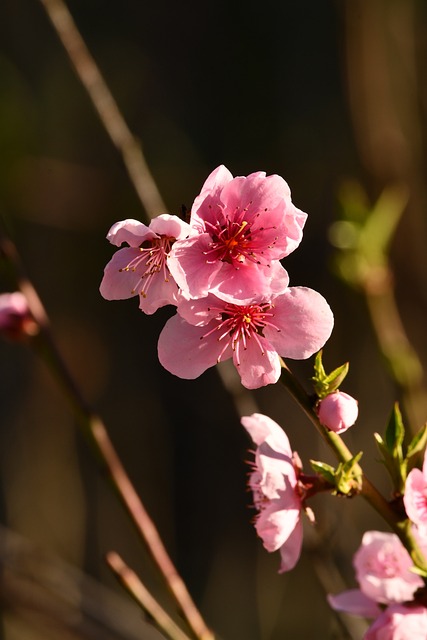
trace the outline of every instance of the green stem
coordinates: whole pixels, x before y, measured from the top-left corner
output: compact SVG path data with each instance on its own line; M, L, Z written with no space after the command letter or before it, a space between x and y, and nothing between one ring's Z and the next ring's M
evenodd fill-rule
M358 463L354 464L354 470L362 479L360 494L385 520L398 536L409 553L415 565L423 571L427 572L427 562L412 533L409 520L400 518L391 505L369 480ZM322 438L335 455L339 462L345 463L355 457L339 435L329 430L321 424L315 411L310 397L285 363L281 361L282 370L280 380L290 394L298 404L315 427Z

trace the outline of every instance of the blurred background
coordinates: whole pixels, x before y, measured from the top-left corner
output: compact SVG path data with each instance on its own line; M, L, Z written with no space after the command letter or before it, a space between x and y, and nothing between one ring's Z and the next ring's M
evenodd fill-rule
M371 0L230 2L111 0L68 0L68 5L132 132L142 141L144 153L170 213L179 213L183 203L189 208L210 171L224 163L235 176L259 170L282 175L291 187L294 203L309 214L301 247L284 261L293 285L306 285L323 293L335 313L336 325L323 357L327 370L350 360L350 371L342 389L359 399L360 420L344 438L353 451L364 450L364 470L387 495L391 488L371 436L384 430L394 400L401 400L406 422L415 431L426 419L423 370L394 323L393 288L406 332L422 363L427 356L426 323L427 300L426 213L427 4L421 0ZM156 355L157 336L172 310L164 309L150 317L139 312L136 300L105 302L98 291L104 267L115 250L104 238L112 223L125 218L147 219L121 160L100 122L38 0L3 0L0 7L0 212L49 313L60 349L88 400L104 418L116 448L206 620L223 640L268 640L361 637L362 626L348 633L335 619L326 602L324 588L342 588L329 565L329 553L348 587L355 585L350 561L365 529L387 529L362 499L347 501L325 496L312 502L319 524L319 536L307 527L306 548L296 569L278 576L279 556L264 551L251 523L254 514L246 485L250 444L232 400L215 369L193 382L176 379L161 368ZM0 342L0 440L3 579L1 636L4 640L74 638L161 638L126 599L104 563L105 552L117 549L168 608L168 596L133 529L77 430L72 412L47 368L25 345ZM279 385L252 392L251 401L285 428L307 471L310 458L334 462L307 420ZM374 235L365 243L362 231L377 200L385 193L387 199ZM313 362L288 363L308 389ZM382 251L390 215L403 211L387 252ZM5 266L1 266L0 291L11 290ZM318 541L327 540L328 554L318 554Z

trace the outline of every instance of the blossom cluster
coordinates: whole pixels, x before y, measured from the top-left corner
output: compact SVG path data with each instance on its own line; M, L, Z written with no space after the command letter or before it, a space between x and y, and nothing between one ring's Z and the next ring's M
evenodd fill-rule
M354 557L353 563L360 589L352 589L336 595L330 595L328 599L333 609L375 620L364 636L364 640L425 640L427 636L427 608L423 605L424 583L422 578L412 571L413 563L407 551L395 534L376 531L366 531L363 537L362 543Z
M376 531L366 531L353 561L359 588L328 596L329 603L334 610L348 613L374 620L365 635L363 640L427 640L427 595L423 578L413 571L413 561L396 534ZM267 416L260 414L242 417L242 423L256 446L255 454L249 481L257 514L255 518L255 528L268 552L280 551L281 560L279 572L289 571L295 567L301 553L303 538L301 515L305 512L313 522L312 511L305 505L312 487L310 477L302 473L302 466L298 456L291 448L288 437L279 425ZM413 468L408 477L404 502L413 527L413 533L422 551L427 551L426 519L427 507L427 460L422 471Z
M123 220L113 225L107 236L110 242L120 248L106 266L100 288L103 298L114 300L138 296L140 309L150 315L164 305L175 305L178 313L168 320L159 337L158 352L160 362L171 373L184 379L194 379L218 362L232 358L245 387L252 389L276 382L280 375L280 358L306 359L319 350L330 336L333 325L333 315L327 302L317 291L304 287L289 287L289 275L280 261L297 248L301 241L307 215L293 204L288 184L279 176L256 172L246 177L235 177L222 165L210 174L193 204L188 222L169 214L159 215L147 226L135 220Z

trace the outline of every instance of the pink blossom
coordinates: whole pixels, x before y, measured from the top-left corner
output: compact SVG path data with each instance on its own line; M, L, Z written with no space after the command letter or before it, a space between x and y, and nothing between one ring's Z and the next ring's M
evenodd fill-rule
M293 287L278 295L274 295L268 300L260 300L247 305L236 305L220 300L213 295L197 300L182 301L178 307L178 314L168 320L159 337L158 352L160 362L171 373L185 379L194 379L219 362L231 358L241 377L242 384L250 390L276 382L280 375L280 356L295 359L306 359L321 348L331 334L333 323L333 314L325 299L316 291L302 287Z
M419 532L423 537L427 537L427 455L425 453L422 471L416 468L411 470L408 475L405 486L404 503L405 509L408 517L417 527Z
M30 312L27 300L24 294L19 291L9 293L0 294L0 332L6 337L12 340L18 340L28 336L34 335L38 332L38 327Z
M410 570L413 565L410 555L399 539L396 534L376 531L369 531L364 534L361 545L355 555L353 562L356 572L356 576L363 593L377 602L388 604L402 602L412 599L414 592L423 585L423 579Z
M427 636L427 609L422 606L406 606L399 604L395 604L388 607L375 621L365 634L364 640L426 640Z
M293 460L293 455L288 438L278 424L265 415L255 413L240 420L256 445L254 469L250 476L249 485L253 493L254 503L258 513L254 526L267 551L272 552L280 550L281 558L280 572L289 571L295 566L300 556L303 536L301 518L302 503L297 488L298 477Z
M152 314L160 307L170 304L177 305L178 288L170 273L167 261L172 246L177 239L181 239L192 233L189 225L175 216L164 214L153 219L148 227L142 223L135 220L129 219L115 223L108 233L107 238L113 245L120 247L125 241L129 246L121 249L115 253L105 268L100 290L103 297L108 300L120 300L139 295L139 308L147 314Z
M307 215L293 205L288 184L278 175L266 176L265 172L257 172L245 177L234 177L224 166L220 166L210 174L192 207L190 225L198 234L176 243L172 249L168 265L180 288L192 298L205 297L209 292L226 301L233 303L249 304L258 293L265 290L272 282L272 264L291 253L299 244L302 238L302 231ZM280 280L283 286L280 292L287 286L287 274L281 266L282 273Z
M323 398L319 403L317 411L320 422L329 429L339 434L345 431L356 422L358 415L358 401L346 393L337 390Z

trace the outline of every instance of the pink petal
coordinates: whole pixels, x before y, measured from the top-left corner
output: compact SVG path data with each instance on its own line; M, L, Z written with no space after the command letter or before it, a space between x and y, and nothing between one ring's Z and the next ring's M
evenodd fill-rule
M300 508L278 508L277 502L280 507L281 500L278 501L271 501L260 513L255 524L256 531L261 538L264 546L267 551L272 552L276 551L285 544L299 522L300 516Z
M267 296L271 294L271 285L275 287L275 294L278 290L281 294L287 288L289 281L289 277L285 269L277 262L271 269L267 267L261 267L249 263L241 268L237 269L229 263L223 262L221 267L212 279L211 284L210 291L219 298L227 302L239 304L251 304L255 299L259 299L263 294ZM272 281L273 276L278 276Z
M350 589L334 595L328 595L327 598L330 605L334 610L348 613L362 617L375 618L382 612L380 608L375 601L370 598L358 589Z
M221 201L221 193L224 186L234 178L228 169L223 165L219 165L208 177L205 182L199 195L195 200L192 207L191 218L191 226L200 226L203 231L203 220L210 221L215 220L217 213L217 206Z
M296 565L301 554L303 539L303 531L301 519L299 519L296 524L294 529L284 544L280 547L281 563L279 573L281 573L292 570Z
M194 233L189 224L188 224L176 216L167 214L162 214L152 219L150 225L150 230L156 234L166 236L177 239L184 239L188 236Z
M131 261L139 256L140 252L138 248L126 247L117 251L104 269L104 275L100 285L100 294L107 300L117 300L126 299L138 295L137 285L140 281L140 273L131 270L127 271L124 270Z
M158 344L158 352L159 360L163 367L176 376L186 379L195 379L210 367L214 366L217 362L223 348L222 342L218 341L215 332L209 336L203 337L212 327L197 327L189 324L179 316L175 315L168 320L159 337ZM231 347L228 347L220 359L225 360L231 357Z
M155 313L160 308L170 304L176 306L178 290L177 286L171 276L167 282L159 273L152 281L145 297L141 295L140 296L139 308L148 315Z
M112 226L107 235L107 239L114 245L119 247L125 241L130 247L138 247L146 240L150 240L157 237L155 233L142 223L136 220L131 219L127 219L116 223Z
M311 289L303 287L290 287L285 292L274 299L274 317L273 321L280 331L267 326L264 330L264 334L282 357L297 359L306 359L322 348L330 336L334 323L332 311L324 298L317 292Z
M407 478L405 487L404 502L405 508L408 518L418 526L427 526L427 480L421 470L415 468L410 471Z
M234 352L233 359L235 365L241 378L242 385L249 389L256 389L277 382L280 376L281 369L279 357L274 349L260 336L260 341L263 347L263 353L253 338L248 340L246 349L240 348L238 353L240 364L237 359L237 350Z
M273 420L267 416L259 413L255 413L250 416L245 416L241 418L241 423L247 431L255 444L259 446L265 442L275 451L291 458L292 456L292 451L288 437L282 428Z
M214 264L207 262L206 252L209 248L210 238L209 234L201 234L187 239L175 242L168 257L168 267L179 287L191 297L196 298L208 296L212 281L222 264L219 260Z

